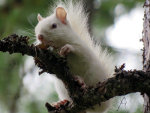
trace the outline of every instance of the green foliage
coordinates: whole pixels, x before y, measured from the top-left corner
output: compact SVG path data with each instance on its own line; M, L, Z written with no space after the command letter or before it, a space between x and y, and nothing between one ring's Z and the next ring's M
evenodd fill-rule
M7 52L6 54L0 53L0 61L1 59L0 66L0 99L2 103L3 101L4 105L7 105L8 109L11 105L13 103L9 100L13 100L14 96L16 93L20 84L19 69L22 64L23 57L20 56L22 55L15 55L17 54L11 55L10 56Z
M125 10L121 12L121 14L129 12L132 8L137 6L140 5L142 7L144 1L138 0L114 0L116 1L110 0L96 0L100 2L97 2L100 4L98 8L93 11L95 11L94 13L93 20L93 24L98 26L102 28L105 28L109 26L114 23L115 15L114 11L115 13L115 10L116 6L121 5L122 5L122 6L124 9Z

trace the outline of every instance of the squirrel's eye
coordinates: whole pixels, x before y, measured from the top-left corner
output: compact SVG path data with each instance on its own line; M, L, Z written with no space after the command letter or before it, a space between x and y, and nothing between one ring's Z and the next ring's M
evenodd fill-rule
M52 24L51 28L53 29L57 28L57 24L53 23L55 24Z

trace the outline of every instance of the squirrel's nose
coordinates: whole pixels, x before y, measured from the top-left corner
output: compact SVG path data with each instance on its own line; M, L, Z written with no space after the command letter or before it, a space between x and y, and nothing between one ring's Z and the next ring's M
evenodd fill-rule
M39 33L38 38L41 42L44 38L44 36L40 34Z

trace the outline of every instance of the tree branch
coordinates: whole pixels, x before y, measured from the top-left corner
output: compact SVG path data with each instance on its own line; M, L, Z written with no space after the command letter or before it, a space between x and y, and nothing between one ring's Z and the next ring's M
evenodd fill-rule
M84 91L81 91L80 87L78 86L76 81L74 80L72 75L73 75L70 71L65 58L60 57L58 54L51 51L47 49L40 49L40 48L33 45L29 45L28 40L29 38L26 36L19 36L14 34L14 35L9 36L0 41L0 51L5 52L9 52L10 54L15 53L20 53L23 55L28 55L34 57L35 59L36 64L42 69L42 72L46 72L52 74L56 74L56 76L64 82L68 90L73 101L73 103L66 106L61 109L56 109L47 103L46 106L50 113L50 111L52 111L58 113L64 111L68 113L76 113L91 107L101 102L103 102L112 98L116 96L126 95L127 94L137 92L141 92L142 94L146 93L149 94L150 92L150 72L146 72L138 70L130 71L126 71L123 69L124 65L120 68L116 68L115 71L114 77L110 78L105 81L101 83L97 83L97 85L89 87Z

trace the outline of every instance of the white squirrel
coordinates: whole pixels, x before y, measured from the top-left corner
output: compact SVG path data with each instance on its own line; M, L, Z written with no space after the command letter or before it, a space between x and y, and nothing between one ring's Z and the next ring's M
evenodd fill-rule
M61 56L67 56L67 62L72 73L82 78L86 85L97 85L95 84L101 81L101 82L109 78L113 71L112 66L112 57L108 54L106 50L102 50L100 44L95 44L88 30L88 24L87 22L88 18L88 14L85 14L84 8L82 2L74 2L71 0L67 0L64 2L60 2L56 3L56 7L52 8L53 13L49 16L43 18L39 13L37 17L39 22L35 28L35 32L37 39L38 40L45 45L48 45L54 47L54 49L58 49ZM65 99L71 101L71 99L68 94L67 90L61 80L56 80L55 85L56 85L56 89L60 100L64 100ZM94 113L101 113L106 111L106 110L109 106L110 101L106 101L106 102L101 103L101 106L97 105L92 109L86 110Z

